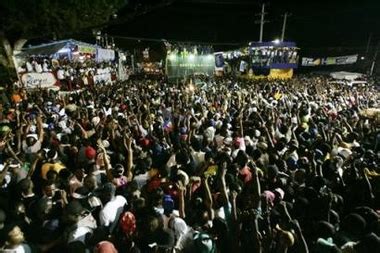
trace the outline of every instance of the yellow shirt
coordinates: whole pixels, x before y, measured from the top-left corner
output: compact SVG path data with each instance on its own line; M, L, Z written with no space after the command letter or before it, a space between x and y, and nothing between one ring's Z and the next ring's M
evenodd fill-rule
M48 172L48 171L53 170L57 172L58 173L63 169L67 167L62 164L63 163L58 162L56 163L46 163L42 165L41 171L41 175L43 179L47 179L46 176Z

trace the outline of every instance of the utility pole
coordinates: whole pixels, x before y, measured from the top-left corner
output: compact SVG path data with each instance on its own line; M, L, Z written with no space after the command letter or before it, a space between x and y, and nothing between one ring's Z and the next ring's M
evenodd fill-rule
M108 35L109 34L105 33L105 48L108 48Z
M368 39L367 46L366 47L366 51L365 55L368 56L368 53L370 48L372 36L372 33L370 33Z
M264 24L268 22L268 21L265 20L265 15L268 13L265 13L265 2L264 4L263 2L262 7L261 13L257 14L256 15L256 16L260 16L260 20L256 20L255 23L256 24L260 24L260 37L259 42L262 42L263 38L263 34Z
M376 47L376 49L373 59L370 69L370 71L369 75L372 76L376 65L376 61L378 56L380 44L380 42L379 42Z
M286 28L287 22L287 18L291 16L292 14L286 12L283 16L284 17L283 22L282 31L281 38L281 42L283 42L284 41Z

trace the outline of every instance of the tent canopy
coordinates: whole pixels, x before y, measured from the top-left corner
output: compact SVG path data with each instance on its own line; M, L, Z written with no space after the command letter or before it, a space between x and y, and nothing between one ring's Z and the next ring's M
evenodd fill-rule
M69 40L64 40L58 41L51 43L43 44L36 46L32 46L27 48L23 48L20 53L20 54L24 56L41 55L52 55L56 53L60 50L64 48L69 48L73 46L75 46L90 47L95 49L98 46L87 43L78 41L71 39L67 39Z

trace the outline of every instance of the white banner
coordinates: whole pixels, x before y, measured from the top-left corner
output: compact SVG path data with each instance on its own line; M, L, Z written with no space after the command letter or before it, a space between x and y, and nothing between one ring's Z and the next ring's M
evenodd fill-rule
M96 56L96 60L97 62L112 61L115 59L115 51L111 49L109 49L97 48Z
M339 65L352 64L356 63L358 59L358 55L351 55L347 56L344 56L336 57L335 61L336 65Z
M302 66L315 66L316 64L315 60L319 60L318 59L303 57L302 60Z
M343 65L352 64L356 63L358 59L358 55L349 55L345 56L332 57L320 58L311 58L303 57L302 60L302 66L311 66L330 65Z
M54 87L57 81L57 80L54 75L50 72L46 72L42 73L24 73L21 77L22 82L25 87L28 88L47 88Z

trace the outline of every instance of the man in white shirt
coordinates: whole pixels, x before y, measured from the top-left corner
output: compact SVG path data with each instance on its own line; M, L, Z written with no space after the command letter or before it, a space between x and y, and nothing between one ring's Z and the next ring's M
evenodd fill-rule
M42 65L40 63L36 62L35 61L34 68L35 66L35 71L38 73L42 73L43 69L42 71Z
M49 72L50 71L49 67L48 60L45 59L43 63L43 64L42 68L43 72Z
M99 216L100 226L104 226L109 228L110 233L112 233L118 223L119 219L119 218L125 207L127 203L126 199L122 196L119 195L115 196L116 188L112 183L108 183L104 185L103 190L102 198L104 205L103 209L100 211Z
M28 60L26 63L26 69L28 73L29 71L29 73L33 72L33 66Z
M64 80L65 78L65 72L61 67L57 72L57 78L60 80Z

